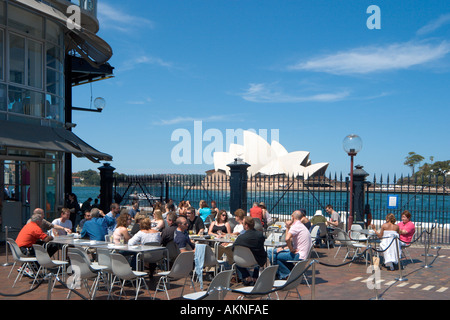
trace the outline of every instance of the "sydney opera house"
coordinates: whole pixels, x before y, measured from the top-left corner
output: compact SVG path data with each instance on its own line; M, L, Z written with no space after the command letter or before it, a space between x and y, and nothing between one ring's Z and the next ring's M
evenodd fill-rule
M224 174L229 175L229 168L227 165L231 163L238 157L250 165L248 172L248 176L267 176L271 177L276 176L301 177L305 180L315 177L324 175L329 163L320 163L312 164L309 158L310 153L306 151L301 151L289 152L278 142L274 139L270 144L262 137L251 131L243 131L243 144L230 144L228 152L215 152L213 157L214 161L214 170L215 174Z

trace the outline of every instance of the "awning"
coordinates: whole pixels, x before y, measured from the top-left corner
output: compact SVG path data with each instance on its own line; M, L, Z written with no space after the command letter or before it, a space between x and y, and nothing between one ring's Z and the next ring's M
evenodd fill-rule
M62 128L55 128L8 121L0 121L0 147L10 147L30 149L36 150L55 151L70 153L78 157L85 157L96 163L103 161L112 161L112 156L101 152L89 145L72 132Z
M15 0L15 1L25 5L47 16L52 18L57 22L58 22L66 29L66 33L69 37L70 41L66 43L67 47L66 49L74 49L84 58L95 67L98 67L107 62L113 55L112 49L109 44L92 32L76 24L74 30L70 30L67 26L67 22L68 16L56 9L42 2L34 0Z

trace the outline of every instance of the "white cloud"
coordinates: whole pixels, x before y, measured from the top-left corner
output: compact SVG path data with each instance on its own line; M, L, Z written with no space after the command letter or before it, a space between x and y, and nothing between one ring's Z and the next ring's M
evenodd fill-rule
M171 119L157 121L153 122L153 124L158 125L173 125L181 123L191 122L198 121L208 122L229 121L242 121L243 118L242 115L231 114L229 115L215 115L207 117L197 117L199 118L191 117L178 117Z
M136 16L131 15L124 12L123 8L118 8L111 6L103 1L98 3L98 13L97 15L102 29L112 29L117 31L129 33L138 28L147 28L154 29L154 22L148 19Z
M173 63L164 60L158 57L156 57L148 55L142 55L134 58L127 59L122 65L117 68L120 71L128 71L136 68L141 65L152 65L166 68L170 69L174 66Z
M416 35L425 35L430 33L438 29L447 24L450 24L450 13L446 13L448 14L441 15L438 19L432 21L418 30Z
M292 95L286 94L278 90L273 88L273 85L262 83L251 83L246 91L241 95L243 99L249 101L253 102L266 103L289 103L312 102L331 102L341 100L349 96L349 91L343 91L335 93L322 93L310 95Z
M409 42L405 43L393 44L384 47L378 46L364 47L352 49L348 51L332 54L325 56L313 58L305 62L300 62L287 68L290 70L324 72L334 74L366 74L375 72L405 69L415 66L425 64L442 58L450 52L450 44L444 41L439 44L430 44Z

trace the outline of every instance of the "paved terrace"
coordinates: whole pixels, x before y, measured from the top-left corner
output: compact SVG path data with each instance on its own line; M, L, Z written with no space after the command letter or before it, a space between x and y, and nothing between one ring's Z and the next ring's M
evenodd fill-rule
M388 271L382 267L380 281L381 287L378 291L378 297L384 300L448 300L450 296L450 248L433 249L429 251L430 256L425 260L425 248L416 246L408 249L413 259L413 263L409 260L404 260L406 264L401 276L408 281L399 281L395 280L400 276L400 271ZM347 249L342 248L335 259L334 256L338 247L330 249L324 248L315 248L320 257L316 266L316 277L315 300L369 300L377 297L376 291L368 289L366 281L370 275L364 261L356 261L350 264L341 265ZM6 262L5 245L0 246L0 294L20 294L30 289L31 279L25 277L12 288L17 271L13 271L10 278L7 277L11 266L1 266ZM0 300L47 300L47 283L43 283L38 289L22 295L11 297L0 296ZM180 300L181 287L184 280L172 282L169 294L172 300ZM51 296L51 300L66 300L67 290L61 284L57 284ZM312 300L311 289L304 283L298 287L303 300ZM155 275L148 283L152 297L159 277ZM103 289L97 292L96 300L107 300L107 292ZM151 300L147 292L142 291L139 297L140 300ZM236 300L237 294L230 291L225 300ZM134 288L130 286L127 291L129 299L134 298ZM156 300L166 300L165 292L158 292ZM296 293L291 293L287 300L297 300ZM72 294L70 300L83 300L78 295ZM192 288L187 284L185 293L193 292ZM311 282L312 268L307 273L310 284ZM79 290L81 294L88 297L84 288ZM240 284L232 284L232 289L242 285ZM12 256L8 256L8 262L13 262ZM280 293L280 297L284 297L284 293ZM205 287L210 283L205 281ZM119 288L115 290L118 295Z

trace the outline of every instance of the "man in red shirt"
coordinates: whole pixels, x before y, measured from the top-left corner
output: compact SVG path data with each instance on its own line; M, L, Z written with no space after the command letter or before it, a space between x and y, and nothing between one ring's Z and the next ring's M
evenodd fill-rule
M251 217L260 219L261 223L263 223L262 209L258 204L256 201L254 204L253 202L253 206L250 210L250 215Z
M29 223L28 223L22 228L17 237L16 242L24 254L27 254L27 250L30 249L33 254L32 245L41 242L46 243L54 239L53 237L43 232L41 228L41 224L43 219L43 215L41 213L42 209L38 208L33 211L34 212ZM48 252L51 257L56 250L50 250L54 252Z

